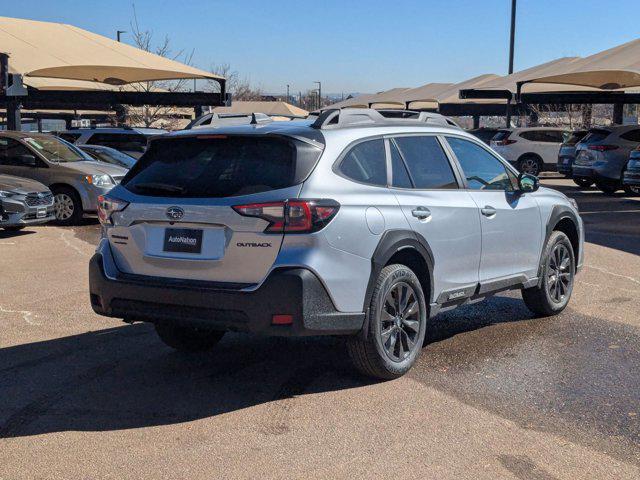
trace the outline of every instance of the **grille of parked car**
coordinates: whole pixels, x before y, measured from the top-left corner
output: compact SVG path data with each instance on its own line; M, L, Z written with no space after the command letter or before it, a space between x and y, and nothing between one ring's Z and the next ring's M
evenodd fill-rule
M53 197L51 193L30 193L26 195L25 202L30 206L39 206L50 205L53 201Z

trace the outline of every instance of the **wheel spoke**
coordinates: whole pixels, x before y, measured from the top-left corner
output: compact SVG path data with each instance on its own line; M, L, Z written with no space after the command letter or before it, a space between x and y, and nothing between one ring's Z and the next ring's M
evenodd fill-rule
M405 318L410 317L415 314L418 310L419 306L417 299L414 298L414 301L408 305L406 309L402 312Z
M403 325L417 334L418 332L419 334L419 322L418 320L414 320L404 319L403 321Z
M395 340L394 342L397 349L397 353L396 357L400 359L402 359L404 351L403 344L401 336L401 330L397 328L395 336Z
M396 330L395 326L391 326L381 332L381 336L382 344L386 345L392 333Z
M405 311L407 306L408 298L409 295L407 286L402 284L401 283L398 287L398 288L400 292L399 299L399 307L398 312L401 313Z

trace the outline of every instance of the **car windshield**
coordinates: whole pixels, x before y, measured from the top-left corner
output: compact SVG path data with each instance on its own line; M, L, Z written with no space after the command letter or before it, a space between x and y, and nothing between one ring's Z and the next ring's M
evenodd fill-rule
M49 161L57 163L61 163L83 161L87 160L83 153L76 148L61 140L55 137L39 136L35 138L31 137L23 138L23 141L32 148L37 151Z
M491 140L494 141L501 141L505 140L510 136L511 132L512 131L504 130L500 130L493 136Z
M129 169L136 163L136 160L132 157L114 149L106 148L101 148L79 147L96 160L120 166Z
M591 129L586 136L582 139L580 143L583 143L588 145L598 143L604 141L611 133L611 131L603 129Z

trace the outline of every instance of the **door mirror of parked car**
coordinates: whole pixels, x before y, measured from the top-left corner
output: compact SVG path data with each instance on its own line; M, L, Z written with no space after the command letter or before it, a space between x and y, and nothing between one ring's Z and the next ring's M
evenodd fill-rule
M529 174L525 173L521 173L518 178L519 191L524 192L534 192L538 190L539 186L539 180L536 176Z

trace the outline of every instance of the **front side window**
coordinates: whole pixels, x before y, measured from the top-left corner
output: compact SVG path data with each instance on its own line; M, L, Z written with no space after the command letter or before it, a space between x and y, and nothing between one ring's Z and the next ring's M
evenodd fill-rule
M448 159L436 137L432 136L407 136L393 138L408 169L413 184L416 189L454 189L459 187Z
M496 190L513 191L515 187L516 179L503 163L488 151L476 144L467 140L454 137L447 137L447 140L458 160L461 166L467 181L469 188L475 190Z
M387 186L386 157L383 139L376 139L359 143L351 148L340 164L340 171L347 177L358 182L380 186Z

